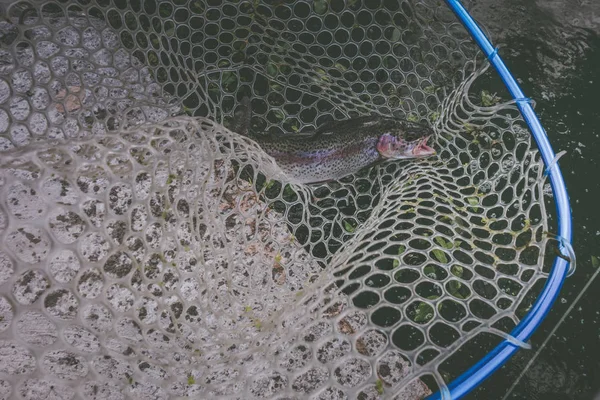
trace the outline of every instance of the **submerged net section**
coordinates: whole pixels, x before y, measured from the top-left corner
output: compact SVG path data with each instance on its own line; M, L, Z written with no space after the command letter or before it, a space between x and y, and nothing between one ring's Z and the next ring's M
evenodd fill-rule
M443 4L432 2L213 2L100 1L17 3L7 8L0 26L0 376L0 398L215 398L422 398L474 361L464 350L490 331L499 338L519 321L531 300L527 293L541 277L546 225L541 183L543 170L516 108L487 94L474 96L473 84L481 72L469 61L474 49ZM280 168L252 141L229 131L239 100L252 97L253 131L275 133L309 129L326 121L374 112L432 123L437 132L438 159L380 164L337 182L310 186L289 184Z

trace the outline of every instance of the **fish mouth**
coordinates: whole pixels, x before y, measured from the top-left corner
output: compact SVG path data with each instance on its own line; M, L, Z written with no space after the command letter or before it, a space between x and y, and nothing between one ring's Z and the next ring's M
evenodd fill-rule
M413 156L419 157L423 157L430 156L436 154L436 150L431 147L427 145L427 142L430 137L430 135L429 135L420 140L414 148L413 148L412 152Z

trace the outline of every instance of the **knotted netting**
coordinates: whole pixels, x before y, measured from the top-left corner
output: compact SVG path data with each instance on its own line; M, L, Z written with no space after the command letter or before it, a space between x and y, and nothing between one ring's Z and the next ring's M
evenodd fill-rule
M29 399L222 398L424 398L475 362L467 350L502 337L521 319L539 290L535 283L544 278L545 220L542 165L515 106L473 88L483 71L475 57L476 49L445 5L435 1L134 1L17 2L3 7L0 38L0 397ZM294 184L253 140L232 132L238 107L245 96L252 98L252 132L286 134L314 129L326 122L375 113L424 122L435 127L438 158L381 163L335 182L313 185Z

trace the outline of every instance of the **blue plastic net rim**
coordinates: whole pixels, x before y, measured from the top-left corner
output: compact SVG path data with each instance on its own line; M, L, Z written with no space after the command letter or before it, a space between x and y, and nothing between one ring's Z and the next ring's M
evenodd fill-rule
M498 54L498 48L493 46L482 30L464 7L459 0L445 0L447 4L452 10L467 30L499 74L518 107L535 140L547 169L555 201L558 218L558 236L570 246L572 241L572 222L568 196L562 175L553 150L546 133L532 107L532 101L525 96L517 82ZM437 400L446 399L449 391L450 399L459 399L475 388L505 363L520 347L515 343L505 339L475 365L451 382L447 388L428 397L428 400ZM530 311L518 325L517 325L509 335L520 342L526 342L546 316L555 301L567 275L569 263L564 259L557 257L544 287Z

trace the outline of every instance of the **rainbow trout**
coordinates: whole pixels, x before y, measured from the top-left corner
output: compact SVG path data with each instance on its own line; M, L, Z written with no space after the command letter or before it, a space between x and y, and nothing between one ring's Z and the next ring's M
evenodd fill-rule
M377 162L388 159L396 160L427 157L435 154L435 150L427 145L427 141L434 134L430 127L400 119L378 116L368 116L326 123L314 132L279 136L261 135L249 135L268 154L273 157L282 170L291 178L300 183L313 183L339 179ZM251 113L249 101L244 98L241 115L237 116L234 129L239 133L248 135Z

